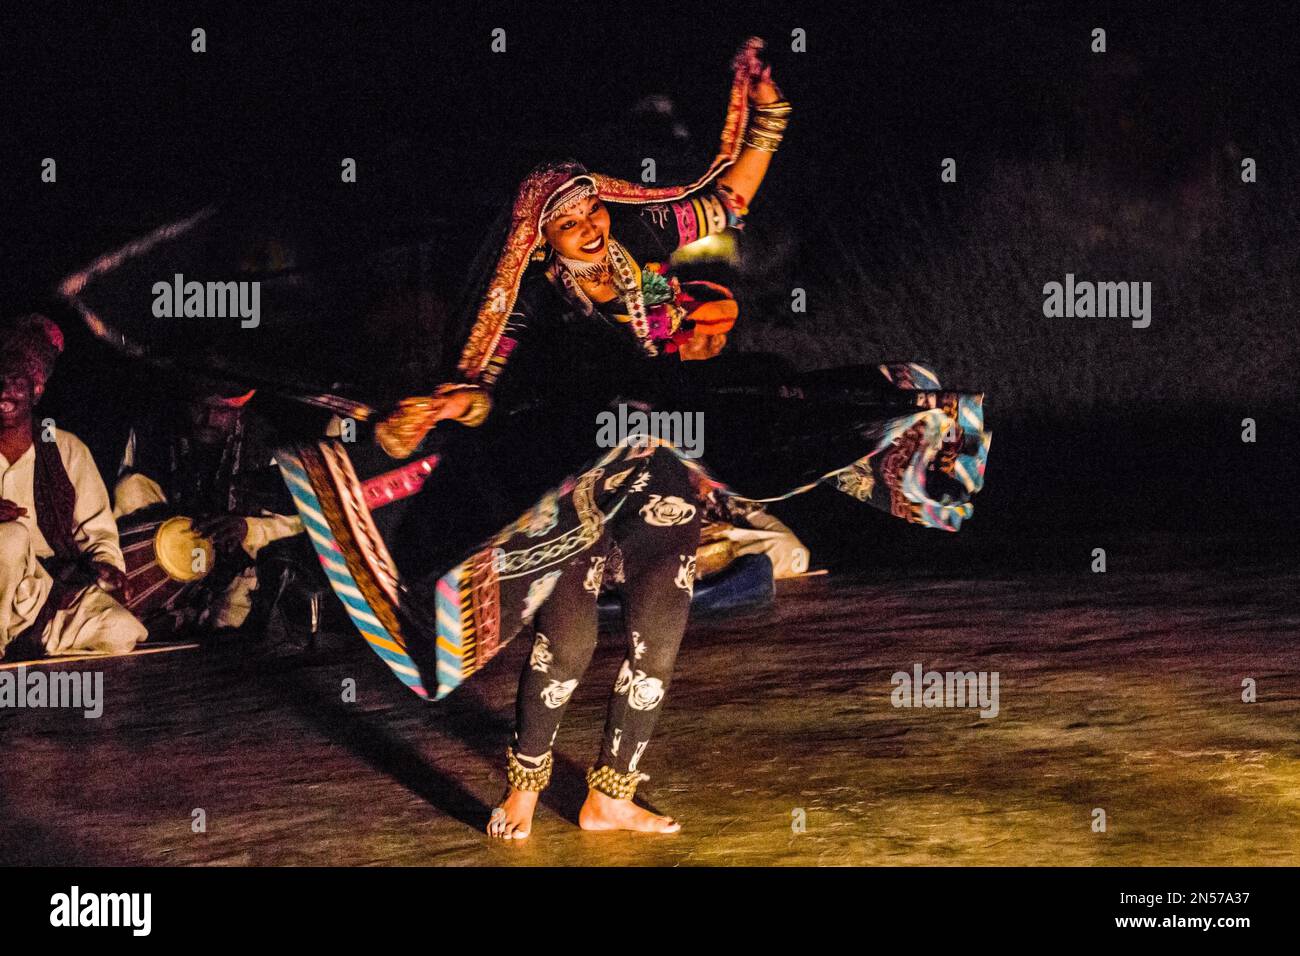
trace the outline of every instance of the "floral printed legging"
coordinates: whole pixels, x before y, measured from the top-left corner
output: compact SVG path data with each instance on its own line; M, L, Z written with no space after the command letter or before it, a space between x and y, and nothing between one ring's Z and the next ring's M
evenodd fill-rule
M552 747L568 701L589 666L597 643L597 600L605 575L620 589L628 650L612 690L598 767L607 766L622 774L637 771L663 703L686 626L692 596L702 511L693 476L676 455L658 448L630 483L621 507L606 523L600 538L588 549L563 564L559 578L534 619L535 639L520 680L516 709L515 753L523 765L536 767Z

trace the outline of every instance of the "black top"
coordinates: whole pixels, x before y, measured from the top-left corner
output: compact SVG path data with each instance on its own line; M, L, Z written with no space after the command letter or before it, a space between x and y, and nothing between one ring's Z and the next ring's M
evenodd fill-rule
M661 410L705 415L704 461L713 474L744 494L759 497L781 492L819 476L832 462L841 466L866 452L866 432L882 419L873 394L831 404L794 398L781 384L798 379L786 370L749 368L738 355L704 362L682 362L675 352L648 357L629 326L597 310L583 316L546 279L543 263L533 263L524 277L506 334L516 342L492 389L493 409L487 421L477 429L449 423L437 428L417 455L438 449L443 459L417 498L375 512L381 526L399 526L384 534L405 577L419 578L442 573L529 508L546 492L605 452L596 445L599 413L622 402L637 401ZM678 239L675 215L641 207L629 216L624 209L610 230L640 264L667 259ZM880 377L866 370L853 376L857 383Z

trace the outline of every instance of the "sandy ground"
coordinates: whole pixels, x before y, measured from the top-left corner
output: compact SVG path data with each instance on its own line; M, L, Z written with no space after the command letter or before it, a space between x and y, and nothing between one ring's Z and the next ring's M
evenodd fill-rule
M574 699L557 745L557 769L527 842L495 844L480 834L488 809L503 790L502 755L511 725L514 684L526 643L518 640L485 672L443 704L426 705L404 690L357 638L333 638L315 655L273 661L252 656L245 644L102 663L106 712L97 720L55 710L0 710L6 764L0 784L0 862L25 864L502 865L1300 864L1300 621L1294 568L1262 555L1257 566L1234 560L1232 572L1174 561L1160 571L1011 573L939 580L892 573L813 578L784 585L775 608L722 622L692 624L656 740L642 763L644 800L685 823L677 836L587 834L575 827L584 770L596 747L607 692L622 656L610 634ZM920 663L928 669L998 671L1001 711L989 720L968 709L901 709L891 706L891 675ZM1243 678L1258 682L1258 702L1241 701ZM357 703L340 700L346 678L357 680ZM194 809L206 811L206 833L191 832ZM1106 832L1093 830L1095 808L1106 811Z

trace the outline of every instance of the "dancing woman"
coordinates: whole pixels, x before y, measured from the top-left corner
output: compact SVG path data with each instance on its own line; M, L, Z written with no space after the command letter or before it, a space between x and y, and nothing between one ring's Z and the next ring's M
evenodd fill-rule
M399 458L437 421L498 428L507 438L479 458L471 481L457 488L448 470L429 484L469 514L493 511L477 486L503 461L545 474L549 460L560 470L590 455L594 413L617 395L645 400L659 408L671 403L683 362L713 358L726 344L725 328L693 320L704 311L662 264L677 247L739 225L780 143L791 111L758 55L761 44L752 40L735 60L731 108L719 158L704 179L685 188L653 189L588 172L572 161L534 170L517 191L509 231L490 278L478 292L480 308L459 363L460 381L440 387L431 398L407 399L378 430L378 442ZM488 823L488 833L504 839L527 837L539 792L549 782L559 722L596 646L597 600L603 577L610 574L623 599L627 652L612 690L600 753L588 775L589 792L578 818L583 828L675 832L679 824L631 802L657 716L662 708L687 620L699 539L702 492L727 487L674 448L625 446L549 494L442 585L461 609L490 594L489 639L495 647L530 621L536 637L518 686L514 743L507 753L509 791ZM969 503L906 496L905 471L944 443L934 431L944 417L955 429L959 397L932 392L918 404L911 380L888 389L900 400L894 417L853 423L850 454L795 492L826 478L857 498L869 500L878 474L891 510L906 518L955 528ZM448 528L445 508L433 525L407 519L426 543ZM923 423L903 411L946 405ZM928 374L928 369L892 366L895 378ZM611 206L634 209L612 229ZM960 442L949 431L948 458L956 464ZM476 461L466 446L452 447L462 464ZM970 456L973 490L983 463ZM866 456L888 448L874 469Z
M522 183L513 209L515 228L460 363L463 382L441 388L432 399L410 399L379 429L379 439L403 455L402 438L446 419L472 425L530 407L546 409L546 432L592 436L595 409L615 395L654 394L655 379L671 378L671 365L714 357L726 344L726 331L694 327L681 286L648 263L649 254L665 260L677 247L734 226L761 184L791 111L751 45L742 54L749 120L732 162L705 188L692 194L627 188L570 163L542 167ZM702 477L671 450L649 444L620 449L619 457L583 474L572 490L545 497L497 546L507 566L533 564L535 555L557 552L563 560L536 559L550 570L512 579L497 571L502 634L531 620L535 640L519 681L513 746L506 751L509 791L487 824L490 835L511 840L528 836L539 792L550 780L553 746L567 702L590 663L597 641L597 596L608 573L622 595L627 652L611 693L601 750L588 775L589 793L578 815L583 829L676 832L680 824L632 803L642 760L664 702L689 612L702 513ZM605 192L621 198L675 200L648 204L629 232L614 236ZM500 318L512 256L525 241L534 267L521 281L504 323ZM541 456L515 448L517 461L533 463ZM563 397L575 390L594 399L589 404ZM563 461L583 453L581 439ZM523 600L517 619L508 605Z
M586 829L675 832L679 824L632 803L656 720L665 702L692 595L704 494L729 496L740 504L777 500L824 484L912 523L953 531L972 513L971 496L981 488L990 435L983 430L982 395L943 390L931 370L912 363L804 374L796 382L753 382L748 391L700 389L692 372L725 347L728 311L664 265L675 248L739 225L783 136L791 112L760 58L761 41L750 39L733 62L732 86L718 154L702 178L682 187L651 187L588 171L572 161L545 166L526 177L480 260L467 299L465 344L450 380L427 395L404 399L366 434L368 409L331 395L310 398L362 423L353 440L310 440L282 448L275 456L326 574L359 632L405 685L424 698L442 699L486 664L518 633L529 627L534 637L518 687L515 735L505 755L509 789L486 827L495 838L527 837L539 792L549 782L560 719L593 654L597 629L597 597L605 581L622 595L627 650L611 694L601 748L587 775L589 791L578 818ZM616 400L666 408L706 409L711 432L706 464L661 441L629 435L611 448L597 446L598 414ZM194 227L194 219L165 228L68 279L64 289L95 331L109 328L80 293L97 275Z

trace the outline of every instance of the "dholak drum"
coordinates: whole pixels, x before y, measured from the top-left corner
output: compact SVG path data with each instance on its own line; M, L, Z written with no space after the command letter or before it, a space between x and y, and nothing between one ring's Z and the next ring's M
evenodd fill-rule
M216 552L211 541L195 532L190 518L181 516L145 519L132 524L126 518L119 535L129 582L129 597L125 606L141 619L178 609L185 598L212 569Z

